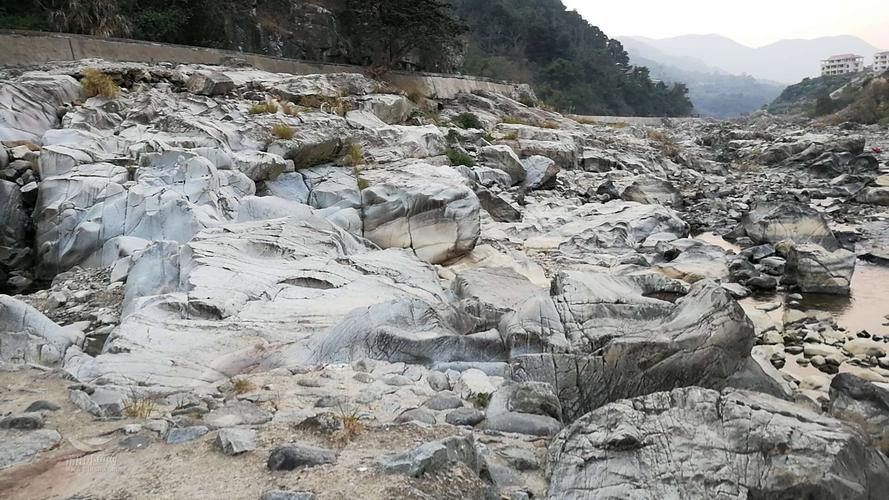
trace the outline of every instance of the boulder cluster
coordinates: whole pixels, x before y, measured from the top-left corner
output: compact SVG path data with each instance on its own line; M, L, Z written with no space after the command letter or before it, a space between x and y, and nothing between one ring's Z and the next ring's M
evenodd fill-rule
M128 489L153 486L162 495L278 499L345 498L880 498L889 481L884 425L889 419L889 310L858 309L874 327L854 329L842 311L862 303L855 276L880 276L889 260L889 157L867 151L889 139L885 126L819 129L762 116L741 124L702 120L601 122L526 106L513 96L481 91L441 100L356 74L286 75L239 68L90 61L51 66L0 79L0 293L0 366L0 387L40 386L46 397L16 389L0 403L0 482L32 461L61 460L72 450L105 458L133 452L119 467L172 468L152 450L189 450L185 471L209 459L220 480L198 494L183 484L157 484L134 469L116 478ZM120 87L112 95L83 95L84 69L96 69ZM63 496L114 497L95 483L71 483ZM28 475L11 483L22 498L41 496L42 482Z

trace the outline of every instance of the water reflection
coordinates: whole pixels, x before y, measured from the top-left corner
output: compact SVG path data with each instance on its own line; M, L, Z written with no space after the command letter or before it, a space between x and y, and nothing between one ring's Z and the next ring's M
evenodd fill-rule
M833 315L838 325L853 333L864 330L877 335L889 335L889 326L883 325L889 322L885 317L889 312L889 267L872 264L865 261L859 261L852 280L850 297L821 294L803 294L803 299L789 306L794 309L827 311ZM776 295L752 297L744 301L754 306L777 301L787 304L788 300L785 293ZM769 316L780 321L784 308L769 312Z

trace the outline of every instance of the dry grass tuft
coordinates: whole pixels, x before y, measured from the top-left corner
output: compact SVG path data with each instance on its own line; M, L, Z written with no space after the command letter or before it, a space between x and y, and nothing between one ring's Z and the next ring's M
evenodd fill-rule
M243 394L248 393L252 391L256 388L255 384L248 379L244 378L238 378L232 380L232 384L233 390L236 394Z
M277 113L279 109L278 104L274 101L269 100L263 103L254 104L250 107L249 112L251 115L266 114L272 114Z
M294 138L295 133L294 129L288 125L284 123L279 123L272 126L272 130L271 131L274 136L280 139L287 140Z
M80 82L83 96L85 98L89 98L97 96L101 96L106 98L113 99L119 95L119 87L110 76L94 68L89 68L82 71L82 78Z
M364 429L364 425L360 420L360 416L357 409L353 409L348 411L340 405L336 419L342 424L342 428L333 435L333 440L343 447L353 441Z
M128 418L148 419L157 409L157 402L155 397L151 396L141 396L133 390L128 398L124 402L124 413Z

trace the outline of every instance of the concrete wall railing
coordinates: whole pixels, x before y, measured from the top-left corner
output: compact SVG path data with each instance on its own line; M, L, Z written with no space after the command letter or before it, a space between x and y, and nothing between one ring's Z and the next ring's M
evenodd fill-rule
M360 66L299 60L226 50L157 43L125 39L104 38L82 35L12 30L0 30L0 67L21 67L36 66L52 62L94 58L117 62L133 62L152 63L167 62L189 64L228 65L236 61L264 71L299 75L348 72L360 74L364 70ZM467 76L425 73L392 72L387 76L388 80L399 87L415 89L427 95L445 99L452 98L458 93L482 90L494 91L508 95L515 94L519 84Z

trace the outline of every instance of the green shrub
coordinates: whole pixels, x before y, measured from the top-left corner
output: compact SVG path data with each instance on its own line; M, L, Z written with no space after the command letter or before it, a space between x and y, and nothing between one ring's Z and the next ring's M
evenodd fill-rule
M472 399L472 401L477 408L482 409L487 408L490 402L492 395L489 393L477 393Z
M464 165L462 166L473 167L475 164L475 160L468 154L462 151L453 148L449 148L446 153L451 165L453 166Z
M465 112L467 113L462 113L453 119L452 122L459 127L465 129L483 129L484 127L477 115L471 113Z
M82 71L81 87L83 96L85 98L100 96L111 99L116 98L119 94L119 87L110 76L96 69L89 68Z

